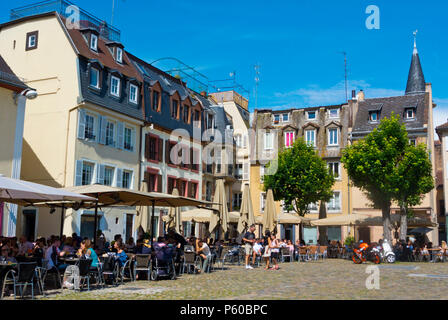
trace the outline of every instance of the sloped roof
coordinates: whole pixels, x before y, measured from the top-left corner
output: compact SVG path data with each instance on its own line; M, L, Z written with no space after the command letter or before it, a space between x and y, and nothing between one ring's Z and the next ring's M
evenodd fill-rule
M6 62L0 54L0 86L8 87L10 89L16 91L21 91L29 87L21 81L14 73Z
M408 77L407 85L405 94L408 95L421 93L425 92L425 80L416 46L414 49L409 72Z
M399 115L401 120L403 120L405 108L416 108L416 115L414 120L408 121L404 121L407 129L412 129L423 128L428 122L429 93L424 93L422 94L409 95L381 98L365 99L364 101L360 101L353 129L353 134L364 132L371 131L378 126L378 122L373 123L369 121L369 111L378 110L378 106L381 105L380 115L379 119L388 118L394 113Z

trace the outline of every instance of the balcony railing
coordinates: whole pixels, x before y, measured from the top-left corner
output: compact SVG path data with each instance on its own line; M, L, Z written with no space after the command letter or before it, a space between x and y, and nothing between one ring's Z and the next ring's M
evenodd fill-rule
M13 9L10 12L10 20L14 20L30 16L51 12L58 12L62 17L68 18L73 15L73 11L68 8L76 5L66 0L48 0ZM120 42L120 30L108 24L104 21L94 16L83 9L79 8L80 27L85 28L89 27L97 30L100 34L100 36L108 40L113 41Z

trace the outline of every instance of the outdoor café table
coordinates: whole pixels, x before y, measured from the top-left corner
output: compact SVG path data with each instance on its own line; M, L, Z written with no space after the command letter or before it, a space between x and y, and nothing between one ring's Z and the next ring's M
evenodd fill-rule
M60 260L60 261L65 263L66 264L72 264L72 265L77 263L79 260L79 258L77 257L59 257L58 260Z

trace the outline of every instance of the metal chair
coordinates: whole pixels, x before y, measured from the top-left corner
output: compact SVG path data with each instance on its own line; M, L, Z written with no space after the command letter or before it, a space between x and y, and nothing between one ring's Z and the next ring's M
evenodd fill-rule
M104 286L106 284L105 275L112 278L112 285L117 286L118 284L119 270L119 266L114 257L112 256L107 256L109 257L105 257L100 269L101 275L101 279Z
M223 247L220 253L216 258L216 261L219 267L219 263L221 263L221 270L223 270L225 262L225 260L227 257L230 250L230 248L228 247Z
M292 257L290 249L287 247L282 247L281 249L280 247L281 258L281 262L285 262L285 258L288 258L290 263L292 261Z
M19 263L17 266L17 272L14 270L9 270L5 277L5 281L9 275L10 281L9 283L13 284L14 294L14 299L16 299L16 288L18 287L20 291L22 300L24 295L24 294L28 285L32 285L31 286L32 299L34 299L34 278L36 274L36 270L37 264L36 262L32 262L28 263Z
M137 272L141 271L145 271L147 274L147 279L150 280L150 275L151 271L150 264L150 255L148 254L138 254L136 255L135 256L135 262L133 271L133 275L134 281L136 280L137 276Z
M86 279L87 281L87 290L90 291L90 268L92 263L92 259L80 259L77 264L78 268L79 268L80 288L82 288L85 284Z
M126 271L128 272L130 280L133 281L134 281L134 275L135 261L134 257L132 257L128 259L122 267L120 267L120 272L119 276L122 284L124 283L124 279L126 276Z

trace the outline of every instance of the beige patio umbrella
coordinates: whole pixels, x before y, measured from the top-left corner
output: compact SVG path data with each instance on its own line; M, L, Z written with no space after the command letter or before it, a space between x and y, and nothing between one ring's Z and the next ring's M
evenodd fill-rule
M278 220L277 214L275 208L275 204L272 189L269 189L267 195L265 210L263 217L263 233L267 230L273 232L277 224Z
M240 211L240 216L238 222L237 230L240 234L247 230L250 225L255 224L255 220L253 208L251 198L249 185L245 184L243 191L241 208Z
M144 232L148 231L149 223L149 209L147 205L144 205L136 207L136 213L137 211L136 217L135 230L137 230L141 227L142 228ZM147 185L146 181L141 183L140 191L143 192L147 192Z
M372 218L376 216L375 214L367 213L359 214L340 215L318 220L311 221L311 226L350 226L359 225L362 223L367 221L367 219Z
M213 215L215 215L211 209L199 208L181 212L181 221L184 222L210 223ZM238 223L240 217L240 213L234 211L229 213L229 223ZM163 222L168 222L170 218L169 219L168 215L163 217ZM220 213L215 213L218 215Z
M213 204L212 208L214 213L211 217L209 225L209 232L213 233L217 227L221 229L219 233L219 239L223 239L224 235L228 229L228 220L229 220L227 204L227 199L225 191L224 180L222 179L217 180L215 192L213 200ZM219 212L219 215L216 213L215 212Z
M181 227L182 223L181 218L181 212L180 207L170 207L168 215L167 229L174 228L175 228L176 232L180 234L181 232ZM172 195L177 196L179 196L178 188L174 188L173 191Z

